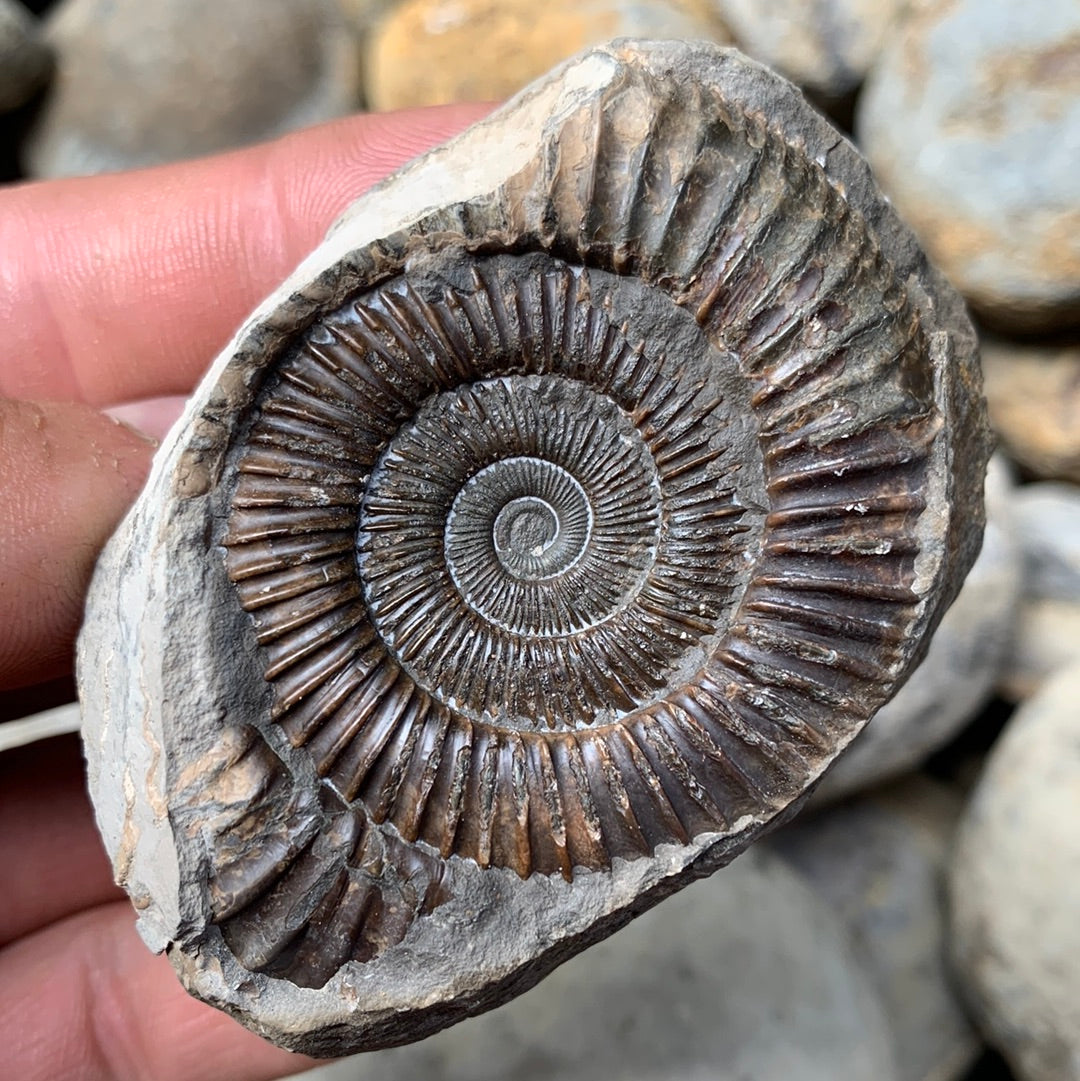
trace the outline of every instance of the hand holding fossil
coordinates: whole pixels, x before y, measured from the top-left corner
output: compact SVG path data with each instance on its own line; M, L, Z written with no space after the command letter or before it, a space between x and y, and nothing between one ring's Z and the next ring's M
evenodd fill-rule
M0 199L0 320L6 331L0 357L0 491L6 510L0 548L0 690L25 687L67 672L87 580L98 550L142 485L153 445L99 411L116 403L187 392L245 311L307 251L350 199L409 157L450 135L484 110L462 107L337 122L241 153L151 171L11 188ZM269 1045L184 993L165 958L150 955L135 934L130 903L115 887L92 821L75 740L68 737L0 756L0 854L4 900L0 910L0 1026L5 1042L4 1076L34 1079L268 1078L296 1072L305 1061Z

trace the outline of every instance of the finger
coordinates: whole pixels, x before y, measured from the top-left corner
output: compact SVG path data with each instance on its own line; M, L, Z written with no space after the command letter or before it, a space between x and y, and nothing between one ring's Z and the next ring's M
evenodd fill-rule
M77 737L66 735L0 754L0 865L4 886L0 917L0 946L83 909L124 896L114 884L109 863L94 825L93 815L86 792L82 755Z
M132 907L125 901L99 906L57 923L0 950L0 1030L8 1034L4 1052L5 1075L25 1081L215 1081L257 1081L290 1075L313 1064L309 1059L283 1051L246 1030L228 1016L187 996L165 958L151 954L135 933Z
M0 365L0 393L10 397L72 399L99 405L188 391L255 302L267 294L321 238L330 224L353 199L405 161L461 129L484 112L484 106L462 105L392 114L359 116L318 127L243 151L182 164L129 173L27 185L0 192L0 323L6 330Z
M187 398L181 396L165 396L133 402L127 402L107 409L109 415L151 438L161 440L182 412Z
M152 443L120 423L78 403L0 401L0 525L0 688L26 686L69 671L74 637L81 619L83 600L97 554L144 481L153 449Z

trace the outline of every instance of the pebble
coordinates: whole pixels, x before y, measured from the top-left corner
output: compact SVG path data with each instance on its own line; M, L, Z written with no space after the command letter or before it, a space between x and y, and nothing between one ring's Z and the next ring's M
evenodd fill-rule
M1045 482L1023 486L1017 490L1013 503L1013 511L1017 535L1025 559L1026 595L1033 598L1080 601L1080 487L1059 483Z
M56 85L24 147L24 165L31 176L54 177L123 169L201 155L264 139L351 111L358 103L360 79L355 45L345 30L335 0L262 0L255 6L236 0L63 0L47 22L47 37L59 56Z
M1003 697L1015 702L1030 698L1050 676L1062 669L1080 663L1080 602L1064 599L1031 598L1024 601L1018 611L1012 645L1006 656L998 688Z
M1023 345L996 339L983 339L981 348L985 390L992 425L1010 456L1037 477L1066 479L1080 484L1080 345L1067 346Z
M722 26L712 17L705 0L548 0L539 19L535 0L406 0L388 15L372 36L365 66L366 98L372 109L385 110L469 100L502 100L562 60L591 45L616 37L683 38L728 41Z
M870 796L818 814L802 816L766 843L809 881L813 888L845 922L877 983L891 1024L897 1070L901 1081L954 1081L973 1063L981 1045L953 991L946 960L946 920L942 892L947 854L963 802L956 792L927 778L916 776Z
M818 804L840 798L915 768L926 758L956 735L992 695L1011 645L1023 581L1022 561L1012 522L1010 503L1016 490L1004 460L995 455L988 470L986 488L987 523L982 549L957 597L932 639L926 657L893 699L882 708L822 780L813 798Z
M730 31L740 49L826 101L841 99L854 92L877 56L904 0L834 0L828 4L808 3L804 0L773 0L769 4L756 0L714 0L716 10Z
M572 959L529 992L493 1012L465 1022L416 1045L366 1054L302 1075L312 1081L604 1081L706 1081L835 1081L839 1077L880 1081L896 1078L891 1056L891 1035L874 981L861 966L842 923L802 879L776 857L755 848L722 871L662 902L613 936Z
M45 82L52 68L51 52L41 39L36 20L28 9L17 0L0 0L0 113L12 110L26 103Z
M347 25L357 36L361 38L374 28L382 18L398 4L400 0L338 0L339 6Z
M1080 55L1080 4L1071 0L916 0L870 73L856 110L856 136L898 211L915 228L930 255L988 324L1015 331L1047 330L1080 324Z
M1021 1081L1078 1081L1080 1072L1080 814L1080 666L1073 666L1057 675L1015 713L993 751L960 826L951 876L952 938L955 961L980 1024L990 1041L1006 1056Z

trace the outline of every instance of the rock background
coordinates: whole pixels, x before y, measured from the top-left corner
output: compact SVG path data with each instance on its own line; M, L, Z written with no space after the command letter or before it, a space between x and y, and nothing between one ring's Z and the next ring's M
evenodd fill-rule
M611 1009L578 1050L598 1078L637 1026L646 1034L657 1002L683 1025L683 1050L736 1048L733 1035L786 1048L803 1063L815 1062L823 1032L842 1049L840 1077L940 1081L1079 1079L1075 917L1080 908L1080 869L1075 852L1080 638L1080 167L1080 5L1074 0L943 0L751 2L744 0L592 0L544 5L453 0L0 0L0 182L128 167L225 149L363 107L506 95L564 54L614 34L691 35L732 42L800 83L815 102L851 127L896 204L984 324L986 391L1003 454L984 562L994 568L971 615L960 606L890 712L922 718L912 730L890 729L886 711L811 801L810 814L769 843L810 885L799 882L772 856L746 855L717 879L678 896L503 1010L438 1037L454 1050L425 1045L393 1054L424 1067L411 1076L479 1076L471 1047L487 1025L515 1064L573 998L574 971L607 986ZM743 1017L735 988L762 950L812 950L821 937L820 973L847 971L858 991L820 999L804 983L750 979L759 1008L740 1033L707 1014L680 1013L670 989L690 980L725 1017ZM804 898L806 926L794 919L785 942L763 940L752 919L730 918L697 956L701 908L750 898L762 881L770 884L760 903L782 905L793 890ZM746 1059L753 1081L817 1076L785 1069L779 1057ZM632 958L653 968L651 990L621 991ZM325 1078L373 1077L368 1059L326 1067ZM671 1078L725 1077L684 1056ZM536 1056L521 1078L572 1076ZM714 953L738 978L726 983L698 963ZM914 970L946 1005L919 1013L922 1001ZM865 790L896 771L919 771L885 792ZM960 845L953 857L948 824L964 800ZM992 1049L978 1053L960 1001ZM909 975L890 982L886 945ZM939 947L942 937L956 940L950 975ZM10 695L0 718L26 712ZM58 706L71 694L66 683L49 691ZM667 944L664 957L643 961L658 941ZM944 870L951 881L952 908L944 905ZM690 937L673 936L680 918ZM872 737L887 749L869 754Z

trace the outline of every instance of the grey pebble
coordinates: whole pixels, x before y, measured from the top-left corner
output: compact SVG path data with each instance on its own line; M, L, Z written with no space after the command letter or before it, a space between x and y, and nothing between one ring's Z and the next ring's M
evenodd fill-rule
M1080 1077L1080 836L1080 664L1060 672L1016 712L995 747L961 822L951 876L952 938L956 963L986 1036L1007 1056L1020 1081L1077 1081Z
M943 883L948 851L961 808L960 796L925 777L918 776L816 815L804 815L765 843L805 877L838 916L844 919L880 990L894 1036L897 1070L900 1081L954 1081L971 1065L982 1044L966 1017L952 985L946 962L946 917L943 901Z
M1025 559L1026 577L1025 593L1032 598L1080 601L1080 487L1068 484L1047 482L1023 486L1017 491L1013 505L1017 537Z
M825 100L839 99L853 92L862 81L881 49L903 0L775 0L767 4L759 0L713 0L713 5L741 49Z
M28 9L17 0L0 0L0 113L12 110L26 103L45 82L52 68L52 54L41 38L37 21Z
M47 22L47 37L59 56L55 86L24 146L24 166L31 175L42 177L77 175L143 166L210 153L268 138L352 111L359 101L359 70L355 46L334 0L262 0L254 5L241 0L63 0Z
M916 230L934 260L988 323L1009 330L1042 330L1080 324L1080 52L1080 3L1070 0L921 0L915 3L868 78L856 112L856 137L898 210Z

